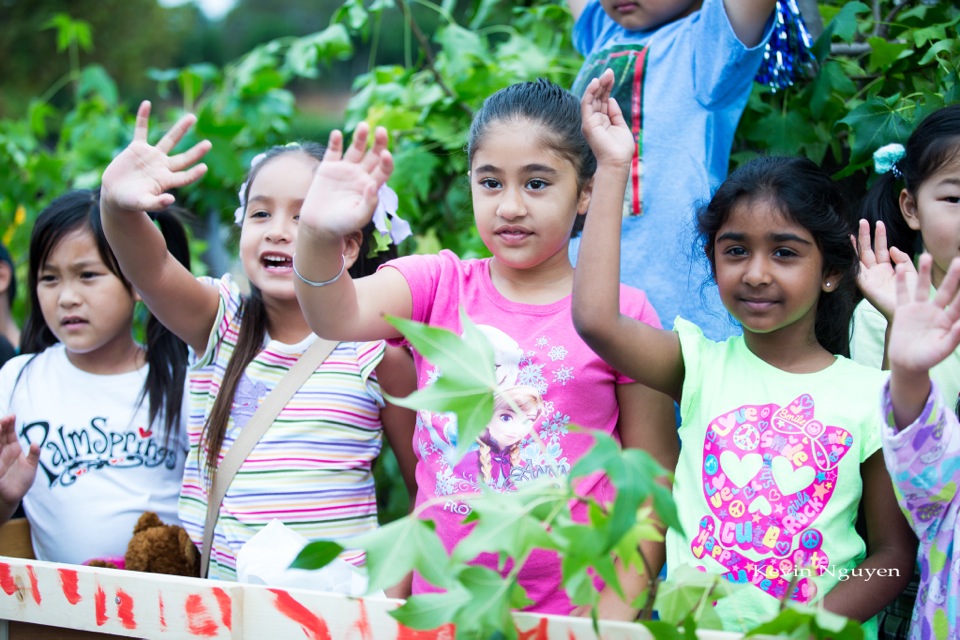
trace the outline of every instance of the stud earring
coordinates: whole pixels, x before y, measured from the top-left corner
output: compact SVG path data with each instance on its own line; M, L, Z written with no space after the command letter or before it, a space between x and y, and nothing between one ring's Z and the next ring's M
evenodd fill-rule
M830 288L832 284L831 282L826 282L825 285L828 288Z

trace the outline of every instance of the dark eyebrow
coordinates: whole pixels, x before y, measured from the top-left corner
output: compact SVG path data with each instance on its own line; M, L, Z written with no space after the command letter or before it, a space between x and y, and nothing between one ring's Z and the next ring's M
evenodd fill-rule
M812 245L813 243L804 238L792 233L773 233L768 236L773 242L796 242L807 245ZM746 234L741 232L726 232L716 238L716 242L726 241L741 242L746 239Z
M792 233L779 233L775 234L771 234L770 237L774 242L796 242L807 245L812 245L812 242L804 238Z
M520 168L525 173L535 173L555 175L559 172L552 167L540 164L528 164ZM492 165L487 164L476 168L474 171L477 173L499 173L503 170Z

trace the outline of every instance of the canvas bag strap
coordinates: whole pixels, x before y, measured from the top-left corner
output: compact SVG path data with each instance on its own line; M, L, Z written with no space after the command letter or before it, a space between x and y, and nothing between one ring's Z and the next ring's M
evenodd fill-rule
M264 399L223 458L214 474L212 487L209 493L201 556L201 577L207 577L214 529L219 516L220 507L226 492L239 468L290 399L339 343L318 338L301 356L277 385Z

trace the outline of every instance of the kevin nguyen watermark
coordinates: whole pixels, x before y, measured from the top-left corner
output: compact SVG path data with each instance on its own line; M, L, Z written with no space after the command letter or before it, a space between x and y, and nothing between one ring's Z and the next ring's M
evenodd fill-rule
M861 578L868 581L875 577L877 578L892 577L900 577L900 570L897 568L879 568L857 567L852 568L838 567L829 564L820 574L816 569L810 568L798 568L791 572L783 574L786 579L816 578L819 576L827 575L836 576L838 580L844 581L850 578Z

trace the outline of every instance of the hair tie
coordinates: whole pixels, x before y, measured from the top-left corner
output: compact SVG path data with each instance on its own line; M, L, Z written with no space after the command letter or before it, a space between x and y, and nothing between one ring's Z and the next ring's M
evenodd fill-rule
M905 154L905 149L903 145L899 143L891 143L879 148L874 152L873 157L875 171L879 174L884 174L891 171L893 175L898 180L903 178L903 174L900 166L900 162Z
M765 47L762 64L755 78L756 82L768 85L773 92L793 85L795 80L804 77L811 77L815 75L818 62L812 52L812 39L804 21L796 0L778 0L775 9L772 33Z

